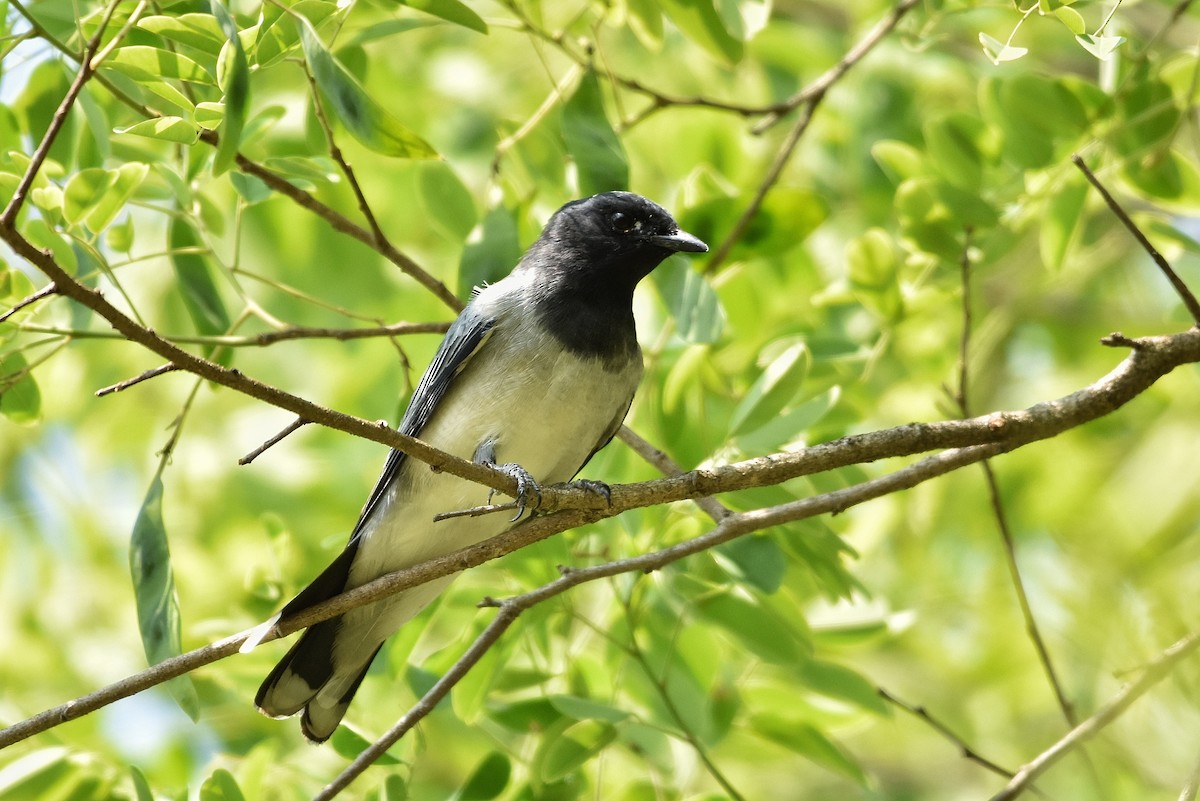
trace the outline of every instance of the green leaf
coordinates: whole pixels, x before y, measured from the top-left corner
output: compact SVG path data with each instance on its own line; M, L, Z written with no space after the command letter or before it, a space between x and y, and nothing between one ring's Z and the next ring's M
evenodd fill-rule
M33 283L26 274L18 270L11 270L7 268L2 260L0 260L0 299L16 302L30 295L35 291Z
M64 191L54 184L31 189L29 193L29 199L32 204L42 211L45 219L57 225L62 217L64 202Z
M842 700L879 715L888 716L892 710L880 695L876 686L858 673L843 666L818 660L810 660L799 667L799 675L805 686L827 697Z
M721 15L714 6L712 0L665 0L661 5L664 12L686 37L723 62L730 65L735 64L742 59L744 48L742 41L729 32Z
M72 176L63 191L63 202L62 209L64 218L71 224L77 223L92 211L93 207L100 202L116 175L102 168L88 168L80 171Z
M866 777L860 765L811 724L790 721L774 715L755 715L752 721L752 730L821 766L852 779L862 785L866 785Z
M372 742L347 723L343 722L335 731L330 740L331 745L337 754L349 760L355 759L365 750L371 746ZM386 766L401 764L401 760L390 754L385 752L378 757L375 764Z
M791 345L767 365L734 410L730 422L730 435L752 431L766 423L780 413L795 396L806 378L811 361L811 356L806 345L802 342Z
M245 122L245 115L249 100L249 66L236 23L230 13L219 0L210 0L210 9L227 41L223 45L218 62L219 84L224 91L223 123L212 169L214 176L223 174L232 166L241 145L241 138Z
M152 790L149 783L140 769L133 765L129 765L129 769L135 793L135 801L155 801Z
M379 801L407 801L409 797L408 788L401 776L392 773L387 776L385 780L379 797Z
M166 116L140 122L128 127L114 129L114 133L121 134L129 134L184 144L193 144L199 139L199 130L195 125L178 116Z
M231 182L237 192L248 205L253 205L269 198L273 191L267 184L257 177L234 171L230 173Z
M494 645L486 654L455 686L451 693L451 703L455 713L461 721L469 725L474 724L484 713L485 702L505 661L503 649Z
M332 108L335 115L352 135L365 146L384 155L405 158L435 158L439 156L431 146L396 120L388 111L373 100L356 80L326 47L309 21L301 16L297 21L306 61L314 79Z
M627 189L629 182L629 166L624 148L609 122L604 109L599 81L594 71L589 71L564 106L561 125L566 148L577 168L580 192L589 195L605 191Z
M639 40L649 49L657 50L662 46L663 35L662 8L653 0L625 0L625 5L631 28Z
M889 233L874 227L848 244L846 256L850 281L857 299L885 320L896 321L902 312L902 298L898 282L898 259Z
M336 183L340 181L342 176L336 164L332 159L322 156L281 156L265 158L263 165L287 178L318 184Z
M1021 58L1028 53L1028 49L1004 43L982 32L979 35L979 40L987 57L996 65Z
M555 709L567 716L576 720L586 720L590 719L606 721L613 723L621 722L629 717L629 713L623 710L585 698L572 695L554 695L548 699Z
M245 801L244 796L234 776L226 769L218 768L202 783L199 794L200 801Z
M420 165L418 172L418 189L420 202L425 212L424 218L451 242L462 243L476 225L478 215L472 195L447 162L439 161Z
M1116 130L1113 140L1119 154L1141 162L1147 153L1166 143L1176 134L1181 116L1180 108L1176 105L1175 96L1168 84L1156 79L1139 81L1120 94L1117 109L1121 124Z
M1045 212L1042 216L1039 234L1039 249L1043 263L1051 270L1061 269L1076 233L1079 229L1089 189L1084 179L1080 176L1066 181L1047 200Z
M505 754L495 751L486 755L459 790L453 796L454 801L489 801L497 797L503 792L511 777L511 761Z
M216 55L226 40L219 24L213 15L201 13L186 13L176 16L157 15L144 17L138 20L137 27L153 32L164 38Z
M136 519L131 537L129 557L140 631L148 663L153 665L181 653L180 615L171 565L167 534L163 520L162 507L163 487L160 474L156 474ZM194 720L199 719L199 701L189 675L170 679L166 686L183 711Z
M196 104L193 120L200 127L206 130L214 130L219 127L225 115L225 107L223 103L206 101Z
M66 781L74 771L69 759L70 753L66 747L50 747L30 752L21 756L0 769L0 797L7 798L40 799L59 794L54 788L63 788Z
M402 4L486 35L488 31L488 27L485 21L472 9L458 0L401 0Z
M106 229L123 209L128 201L142 184L149 171L148 164L130 161L123 164L116 170L106 192L94 206L84 222L91 231L98 233Z
M771 663L791 666L799 664L808 658L811 648L798 629L772 610L748 599L738 592L730 591L714 591L693 601L694 610L702 617L720 626L759 658Z
M136 81L144 83L156 83L168 78L201 83L215 83L212 74L198 62L182 54L159 48L141 45L127 45L116 50L101 64L101 68L108 68L126 75Z
M787 557L774 539L768 536L752 536L740 537L719 547L712 552L716 560L728 571L766 594L772 594L780 589L786 571Z
M353 31L344 31L343 36L339 37L340 48L355 48L379 39L388 38L410 31L438 25L438 21L426 19L395 18L384 20ZM346 32L351 35L345 37Z
M718 297L706 278L692 267L684 257L671 257L652 273L652 280L675 323L677 335L689 343L713 343L719 339L724 329L725 314Z
M557 736L547 737L536 761L539 779L548 783L562 779L571 774L616 738L617 730L611 723L594 720L586 720L573 723Z
M169 244L172 252L171 260L185 305L199 333L205 335L225 334L230 326L230 319L212 278L207 259L201 253L177 252L183 249L192 249L202 246L202 241L190 223L177 217L171 219L169 231Z
M923 129L930 160L947 180L956 185L971 190L977 190L982 183L984 166L984 147L982 141L987 132L986 126L979 118L956 112L928 122Z
M1069 6L1064 5L1054 9L1053 13L1068 29L1072 34L1077 36L1086 33L1086 24L1082 15Z
M0 355L0 413L12 421L21 424L35 422L40 414L41 397L39 389L26 360L19 351Z
M492 704L488 710L488 717L500 725L518 732L527 733L543 731L558 723L563 717L547 698L532 698L505 704Z

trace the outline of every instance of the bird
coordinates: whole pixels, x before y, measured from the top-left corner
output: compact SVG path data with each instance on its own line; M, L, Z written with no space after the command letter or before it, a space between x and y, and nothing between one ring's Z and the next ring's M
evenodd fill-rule
M631 192L611 191L569 202L556 211L507 277L474 290L471 299L452 324L413 393L398 430L453 455L495 467L517 480L516 515L461 516L434 522L434 516L475 506L488 488L439 471L393 449L342 553L278 613L285 617L386 574L494 537L534 510L525 508L540 498L540 487L569 482L621 428L644 370L632 305L635 286L671 254L707 252L704 241L682 230L671 214L654 202ZM384 641L430 602L455 578L447 575L309 627L262 682L254 703L268 717L285 718L301 712L300 731L312 743L322 743L334 733ZM607 484L582 480L581 485L607 495Z

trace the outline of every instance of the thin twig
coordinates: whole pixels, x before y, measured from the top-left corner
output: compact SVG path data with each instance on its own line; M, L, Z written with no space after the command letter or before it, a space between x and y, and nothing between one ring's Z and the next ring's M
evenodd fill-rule
M303 426L311 422L311 421L299 417L278 433L273 436L258 447L238 460L238 464L242 466L250 464L252 462L263 453Z
M1152 259L1174 288L1196 324L1200 327L1200 302L1167 261L1150 242L1146 236L1089 168L1078 154L1072 156L1072 161L1083 173L1087 179L1096 189L1117 218L1134 237Z
M805 107L801 117L791 129L784 142L776 153L764 177L760 182L755 194L730 231L704 266L704 270L709 273L715 273L727 260L733 247L739 242L760 210L769 192L777 182L813 118L817 104L815 100Z
M259 178L272 189L323 219L335 230L350 236L378 252L427 289L454 311L460 311L464 305L442 282L429 273L388 241L378 242L370 231L356 224L312 195L263 166L247 158L239 153L235 161L241 171ZM219 141L215 131L203 131L200 136L201 140L215 147Z
M631 616L631 610L626 598L622 600L626 619L629 641L626 651L640 667L648 679L655 688L667 711L708 772L730 798L736 801L745 801L745 797L732 783L711 757L708 750L688 725L670 693L665 673L662 677L655 676L647 658L637 641L636 634L637 628Z
M337 144L332 127L327 119L316 80L305 63L303 69L309 84L315 115L324 133L330 155L337 164L346 178L356 198L359 208L371 229L375 245L381 248L387 246L388 241L367 201L363 191L352 168Z
M451 519L467 517L478 517L516 509L520 506L516 500L501 504L487 504L436 514L431 520L436 523Z
M779 179L803 135L811 123L817 109L832 86L869 53L886 35L892 31L902 18L918 4L919 0L902 0L887 16L879 22L831 68L783 104L781 111L772 111L753 128L754 133L760 133L778 121L786 113L797 107L803 107L802 115L793 127L773 159L753 198L736 222L731 231L716 249L704 267L706 272L715 273L727 260L733 247L742 237L761 208L767 195Z
M115 384L99 389L94 393L96 397L102 397L125 390L140 383L158 376L181 369L177 364L167 363Z
M1013 772L986 758L968 744L961 736L956 733L946 724L934 716L923 705L912 705L900 699L890 692L881 687L877 687L878 694L887 701L923 721L940 734L957 748L963 757L990 771L1006 778L1013 778Z
M636 453L666 476L683 476L684 470L664 452L643 438L627 426L622 426L617 436ZM731 510L714 497L707 496L695 499L695 504L715 522L719 522L731 514Z
M1000 492L999 485L990 461L986 460L980 463L983 470L993 517L1001 537L1006 564L1027 634L1033 646L1065 720L1071 726L1078 724L1073 707L1064 690L1034 614L1016 556L1016 547ZM972 330L971 258L972 232L969 228L965 232L963 250L960 261L962 327L959 350L959 383L954 394L963 418L970 416L969 387L970 343Z
M1063 757L1103 730L1152 687L1169 674L1176 664L1191 654L1200 644L1200 630L1178 641L1168 648L1152 662L1145 666L1140 677L1125 687L1093 715L1080 723L1056 743L1021 768L1003 790L992 797L991 801L1011 801L1027 789L1030 783Z
M776 123L785 114L802 105L816 106L828 90L871 51L880 41L890 33L909 12L919 4L920 0L902 0L861 39L832 67L811 83L769 112L765 118L756 124L752 130L755 133L761 133Z
M57 288L55 284L49 283L44 287L19 301L13 306L2 314L0 314L0 323L4 323L14 315L23 309L28 307L47 297L57 294Z

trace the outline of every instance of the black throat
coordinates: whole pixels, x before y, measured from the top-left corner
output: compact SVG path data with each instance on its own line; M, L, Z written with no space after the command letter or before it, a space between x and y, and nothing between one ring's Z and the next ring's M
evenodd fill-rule
M573 275L568 281L557 275L542 288L537 304L541 323L550 334L567 349L576 355L599 359L605 368L615 371L622 369L639 354L634 316L632 309L633 284L619 280L595 281L581 280L581 276Z

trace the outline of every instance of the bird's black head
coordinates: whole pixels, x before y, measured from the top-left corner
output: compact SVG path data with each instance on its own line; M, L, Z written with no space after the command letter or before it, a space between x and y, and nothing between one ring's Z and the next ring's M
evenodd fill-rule
M666 210L649 200L634 193L613 191L599 194L566 204L553 215L530 252L540 267L570 275L571 279L589 283L596 281L631 288L674 252L705 252L709 247L696 237L681 230L678 224Z
M708 246L696 237L681 230L669 213L653 202L630 192L607 192L566 204L551 217L540 237L530 249L517 269L534 271L538 310L548 330L572 351L597 357L619 369L638 357L632 300L637 283L674 252L707 252Z

